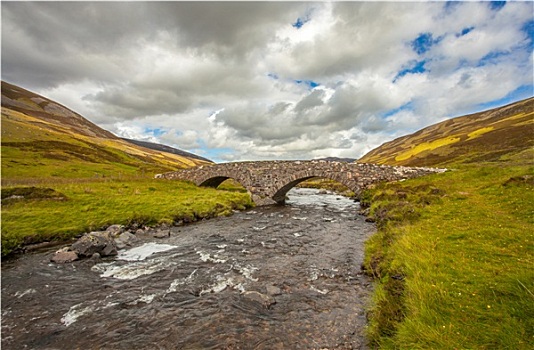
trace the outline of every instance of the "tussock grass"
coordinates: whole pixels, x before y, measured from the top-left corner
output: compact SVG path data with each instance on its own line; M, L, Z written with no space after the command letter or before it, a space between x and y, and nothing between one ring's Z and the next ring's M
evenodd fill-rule
M370 215L376 220L379 230L367 243L364 267L368 273L376 278L377 286L369 313L370 321L368 335L373 345L385 349L530 349L534 347L534 187L532 179L534 168L530 166L487 165L475 167L461 166L457 170L413 180L379 186L365 193L362 204L371 205Z
M52 240L66 240L88 231L100 229L112 224L137 225L153 225L161 223L171 224L178 221L192 222L198 219L231 214L233 209L242 210L253 205L248 194L238 191L223 191L210 188L199 188L188 182L146 179L113 180L75 181L42 184L35 187L2 187L2 198L17 194L24 197L10 200L2 203L2 257L26 244ZM60 196L63 200L49 200Z

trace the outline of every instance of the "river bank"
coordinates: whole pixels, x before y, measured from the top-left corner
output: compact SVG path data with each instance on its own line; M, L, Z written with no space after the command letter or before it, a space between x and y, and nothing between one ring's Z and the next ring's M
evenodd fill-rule
M128 227L139 226L152 226L160 224L172 225L181 221L190 222L203 218L229 215L235 210L243 210L253 206L249 195L238 188L229 187L225 192L209 188L200 188L190 183L179 181L159 181L152 179L141 178L139 179L117 179L95 180L91 182L75 180L43 183L38 186L8 186L2 188L2 258L26 245L50 241L67 241L86 232L97 231L114 224L124 225Z
M370 312L369 337L373 345L385 349L411 348L456 349L529 349L534 347L534 276L531 271L534 264L534 168L530 165L484 164L460 166L454 171L403 182L382 185L364 194L363 203L370 206L370 215L377 224L378 231L366 244L365 270L376 279L376 287Z

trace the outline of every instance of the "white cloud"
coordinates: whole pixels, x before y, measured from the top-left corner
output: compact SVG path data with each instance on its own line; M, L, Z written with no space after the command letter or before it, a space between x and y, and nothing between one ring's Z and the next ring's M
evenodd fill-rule
M291 159L329 156L358 157L382 143L441 120L475 110L479 105L503 98L522 86L532 86L532 41L521 28L533 19L531 3L509 2L497 11L484 2L419 2L205 3L201 2L125 3L80 2L76 3L8 3L2 3L2 78L35 91L66 105L101 126L121 136L165 143L186 150L217 154L218 160ZM422 33L428 33L433 40L427 51L418 54L411 43ZM414 66L424 64L425 71L410 71ZM292 26L300 17L302 26Z

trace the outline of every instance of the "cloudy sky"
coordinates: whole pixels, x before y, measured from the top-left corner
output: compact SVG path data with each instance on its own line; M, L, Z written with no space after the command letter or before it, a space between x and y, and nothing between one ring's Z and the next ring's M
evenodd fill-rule
M282 159L310 159L329 156L357 158L383 143L445 119L505 104L533 95L533 2L154 2L2 2L1 78L60 102L102 127L120 136L163 143L193 152L219 162L245 160Z

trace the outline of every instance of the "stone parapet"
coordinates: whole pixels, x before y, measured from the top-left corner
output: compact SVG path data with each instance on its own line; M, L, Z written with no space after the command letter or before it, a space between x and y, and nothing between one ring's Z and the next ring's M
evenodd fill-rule
M284 203L288 191L299 183L314 177L331 179L342 183L357 194L372 184L380 182L397 181L447 171L444 169L379 165L367 163L349 163L319 160L310 161L260 161L238 162L207 165L156 175L156 178L191 181L199 186L205 186L216 187L228 178L232 178L241 184L251 193L253 201L258 205L263 205L277 203Z

